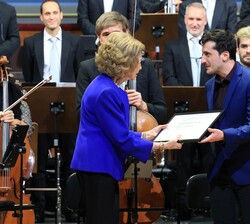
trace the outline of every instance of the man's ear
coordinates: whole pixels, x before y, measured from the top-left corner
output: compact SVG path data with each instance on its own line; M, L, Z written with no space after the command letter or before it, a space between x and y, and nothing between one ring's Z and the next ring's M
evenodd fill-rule
M221 53L222 61L225 62L229 60L230 58L230 53L227 51L225 51Z
M40 17L40 19L43 23L43 19L41 14Z

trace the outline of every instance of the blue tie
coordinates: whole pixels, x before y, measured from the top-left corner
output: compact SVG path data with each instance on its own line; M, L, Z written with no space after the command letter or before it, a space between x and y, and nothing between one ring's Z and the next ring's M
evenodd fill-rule
M51 82L60 82L60 60L58 51L57 46L57 38L55 37L50 38L50 40L52 43L52 45L50 53L50 75L52 75L52 79Z
M194 37L191 38L192 43L191 52L190 51L191 62L192 70L193 86L198 87L196 86L200 86L200 67L201 51L199 47L198 46L198 38Z

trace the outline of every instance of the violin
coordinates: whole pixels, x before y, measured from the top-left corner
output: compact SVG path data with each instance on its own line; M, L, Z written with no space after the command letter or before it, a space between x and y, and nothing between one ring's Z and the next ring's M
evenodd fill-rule
M13 168L4 168L0 169L0 201L10 201L19 206L31 205L30 198L30 194L24 194L20 189L24 184L24 180L30 177L32 172L32 168L34 164L31 163L32 158L31 158L34 154L30 146L30 142L26 136L24 143L25 143L25 149L23 154L21 158L19 156ZM25 94L9 106L8 87L9 83L8 76L8 72L6 66L9 63L6 56L0 56L0 72L3 88L3 112L10 110L19 103L30 94L38 88L50 80L51 76L39 83L27 93ZM0 212L0 224L15 224L23 222L26 224L34 224L35 220L34 209L29 209L21 210L20 208L20 214L18 214L18 210L14 212L15 211ZM10 128L8 123L2 122L0 129L0 143L2 147L0 149L0 161L2 161L4 155L7 147L12 130ZM21 176L24 178L21 181ZM19 168L22 167L22 170ZM19 203L22 202L22 205Z
M158 179L152 175L151 178L137 178L137 193L138 223L146 223L150 224L157 220L162 213L159 211L154 211L158 208L164 208L165 200L164 193L160 183ZM119 183L120 207L120 209L124 210L128 210L134 207L135 202L130 193L133 192L134 179L128 178L120 182ZM147 131L157 126L158 124L154 117L150 114L144 111L138 110L136 114L137 131L140 132ZM123 224L130 223L134 223L133 217L130 213L130 211L126 212L120 212L120 223ZM145 209L145 211L140 211L140 209Z

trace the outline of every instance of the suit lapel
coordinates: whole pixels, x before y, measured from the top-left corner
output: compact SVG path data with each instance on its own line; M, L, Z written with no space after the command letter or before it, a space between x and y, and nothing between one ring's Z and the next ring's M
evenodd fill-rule
M224 103L223 107L225 111L226 110L234 92L236 87L237 87L238 83L239 82L241 78L242 70L240 67L241 66L237 66L232 77L232 79L230 83L225 97Z
M114 9L117 9L117 4L119 4L119 1L115 0L113 0L112 11L117 11ZM125 0L123 0L123 1L124 1ZM119 8L119 7L118 6L118 8Z
M66 33L63 30L62 33L62 44L61 61L61 80L64 73L65 69L67 63L70 50L71 41L68 37Z
M214 98L215 81L215 76L213 77L209 80L209 85L206 86L206 91L207 101L208 109L209 111L213 110Z
M222 14L223 14L223 10L225 10L224 0L216 0L216 2L214 12L212 21L212 25L211 29L215 29L213 28L217 27L217 25Z
M34 45L34 52L37 59L38 64L39 74L41 74L42 79L43 77L44 70L43 72L44 66L44 49L43 51L44 46L43 42L44 42L43 36L43 32L44 31L40 32L38 38L35 40Z
M206 71L205 66L201 63L200 79L200 86L203 86L205 84L206 80L204 79L206 79L205 75L206 77Z
M98 0L97 2L101 10L101 12L104 12L104 7L103 0Z
M190 76L192 81L192 75L191 63L189 49L188 45L187 38L183 38L180 42L180 52L182 52L184 62L188 72L188 76Z

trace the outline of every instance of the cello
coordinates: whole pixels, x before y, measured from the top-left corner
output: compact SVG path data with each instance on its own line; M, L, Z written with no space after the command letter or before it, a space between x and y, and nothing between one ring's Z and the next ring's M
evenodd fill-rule
M18 209L12 209L15 211L4 211L0 212L0 224L9 224L22 223L33 224L35 220L34 213L33 209L29 209L22 211L24 205L31 205L30 199L30 195L24 193L20 190L22 185L24 184L24 178L20 178L22 173L25 178L31 176L32 166L29 162L30 162L30 156L33 156L32 152L33 152L30 146L28 138L26 136L25 141L25 149L22 157L17 159L15 166L12 168L1 167L0 172L0 201L2 201L14 203L15 206L20 208L20 213L18 213ZM9 102L8 90L9 80L8 73L5 65L9 63L5 56L0 56L0 71L2 83L1 84L3 88L3 110L7 109ZM1 129L2 138L0 138L1 142L1 162L6 151L9 140L9 136L11 135L12 131L10 128L8 123L2 122ZM22 170L19 168L22 167Z
M147 224L146 223L150 224L157 220L161 214L160 211L164 208L165 200L164 193L162 188L158 179L151 174L151 178L137 178L137 192L134 192L134 179L129 178L119 182L120 208L121 210L125 210L125 212L120 212L120 224L141 223ZM157 126L158 124L154 117L149 113L144 111L138 110L136 113L136 126L138 132L147 131ZM131 213L133 208L133 204L137 207L138 217L136 217L137 220L132 219L134 218ZM134 194L137 194L137 204L135 205Z

